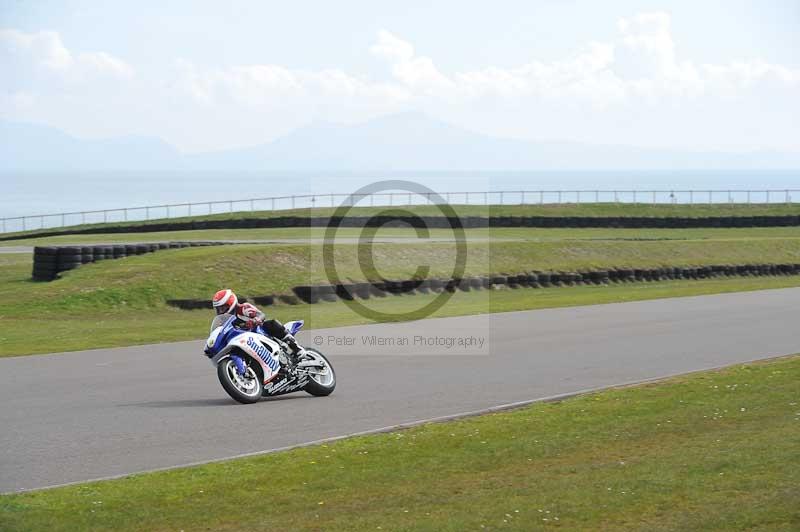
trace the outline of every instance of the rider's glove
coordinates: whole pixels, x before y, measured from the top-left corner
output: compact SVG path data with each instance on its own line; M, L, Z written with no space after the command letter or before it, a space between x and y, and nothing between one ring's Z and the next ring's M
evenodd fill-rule
M248 319L245 323L246 328L251 330L258 326L260 326L263 322L264 321L257 318L252 318L254 319Z

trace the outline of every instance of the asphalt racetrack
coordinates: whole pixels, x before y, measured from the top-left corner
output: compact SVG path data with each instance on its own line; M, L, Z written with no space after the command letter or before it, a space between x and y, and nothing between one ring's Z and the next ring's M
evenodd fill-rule
M330 355L338 376L337 390L329 398L314 398L301 392L245 406L234 403L221 388L214 369L202 354L202 341L0 359L0 492L10 492L226 458L511 403L800 352L800 288L486 315L309 331L300 334L301 341Z

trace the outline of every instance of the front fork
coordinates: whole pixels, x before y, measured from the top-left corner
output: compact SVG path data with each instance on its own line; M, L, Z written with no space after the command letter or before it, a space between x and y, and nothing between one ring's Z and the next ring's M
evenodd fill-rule
M244 376L246 371L246 366L242 358L236 355L231 355L232 360L236 366L239 376Z

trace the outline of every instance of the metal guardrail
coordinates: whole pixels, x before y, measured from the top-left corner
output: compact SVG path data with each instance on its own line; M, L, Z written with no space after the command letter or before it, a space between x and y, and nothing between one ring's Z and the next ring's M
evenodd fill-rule
M673 204L691 205L700 204L786 204L799 203L793 199L800 189L773 189L769 190L546 190L464 191L439 193L445 202L463 205L508 205L576 203L581 204L604 203ZM62 227L70 225L142 221L239 212L276 211L303 208L336 207L352 195L344 193L293 195L221 201L193 202L110 209L81 211L0 218L0 233ZM435 203L434 199L405 192L382 192L365 196L351 202L364 206L408 206Z

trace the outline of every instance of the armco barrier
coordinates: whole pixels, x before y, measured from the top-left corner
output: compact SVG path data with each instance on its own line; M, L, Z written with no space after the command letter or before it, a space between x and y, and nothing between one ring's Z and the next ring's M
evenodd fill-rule
M149 253L165 249L226 244L225 242L170 242L168 243L99 245L91 246L46 246L34 248L32 279L36 281L52 281L56 279L59 273L74 269L84 264L110 259L119 259L124 257Z
M540 216L518 217L507 216L487 217L467 216L455 219L439 216L375 216L371 217L357 216L340 218L287 216L271 218L242 218L219 220L205 220L100 226L88 228L39 231L34 234L38 237L63 235L90 234L143 233L169 231L216 229L323 227L334 224L340 227L356 228L369 227L394 227L419 226L421 221L429 228L450 228L459 224L465 228L505 227L576 228L722 228L800 226L800 216L794 215L778 216L731 216L709 217L552 217ZM30 238L31 232L16 235L0 236L0 241Z
M535 271L518 274L503 274L455 279L395 280L333 285L309 285L297 286L292 289L294 295L270 295L250 297L256 304L267 306L279 302L292 305L300 303L316 304L322 301L346 300L434 293L491 289L535 289L554 286L565 287L581 285L603 285L638 282L650 282L681 279L701 279L722 277L800 275L800 264L750 264L746 265L715 265L699 267L669 267L646 269L634 269L620 268L575 272L545 272ZM176 299L166 301L170 305L184 309L210 308L210 300Z

